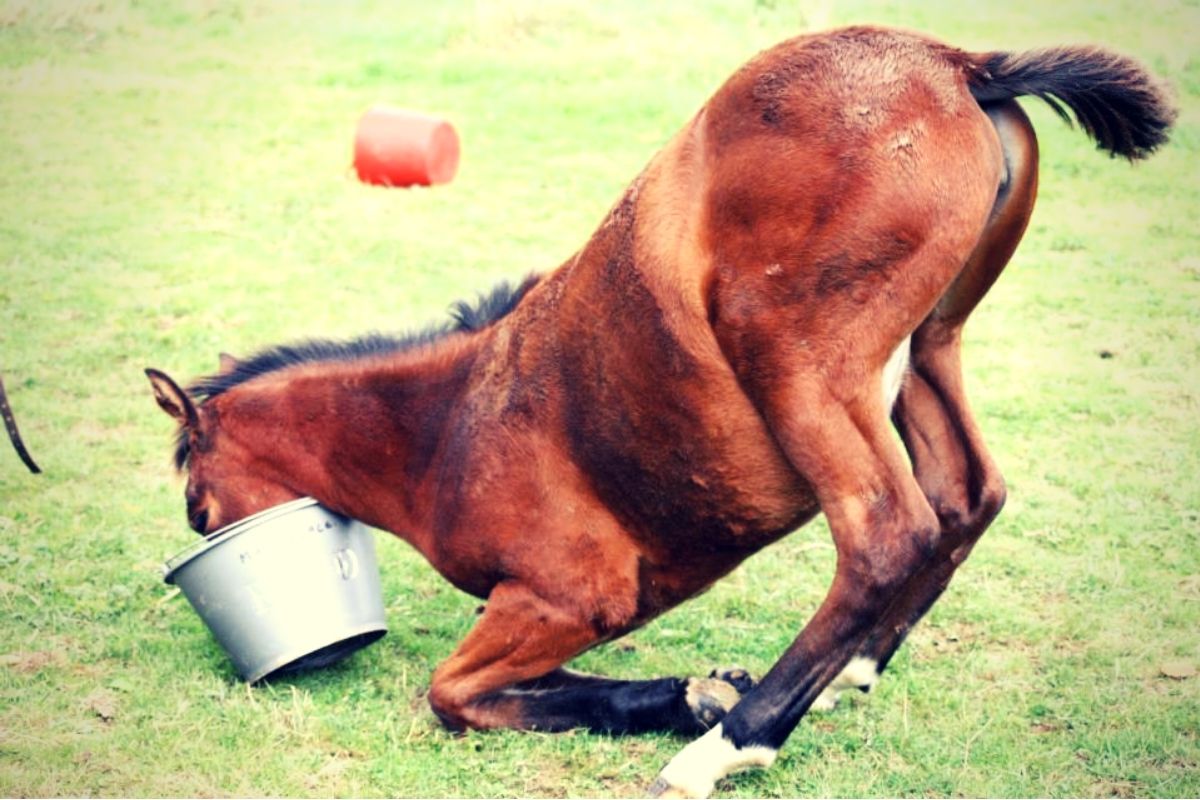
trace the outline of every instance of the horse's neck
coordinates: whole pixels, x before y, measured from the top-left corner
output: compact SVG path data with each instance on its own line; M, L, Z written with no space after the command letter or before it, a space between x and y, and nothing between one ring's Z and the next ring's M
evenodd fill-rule
M229 397L238 405L222 417L237 421L239 440L257 443L255 457L275 470L279 480L296 492L313 497L334 510L397 534L424 552L428 545L433 494L443 432L466 386L479 345L474 336L386 359L340 363L315 364L281 373L277 379L247 384L239 397Z

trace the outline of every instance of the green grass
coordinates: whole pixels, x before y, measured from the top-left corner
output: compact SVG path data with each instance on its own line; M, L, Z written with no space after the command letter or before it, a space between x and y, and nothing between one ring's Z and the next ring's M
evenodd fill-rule
M171 424L155 407L141 368L156 365L183 379L214 370L220 349L239 354L288 339L412 328L440 315L451 300L559 262L583 242L627 181L741 61L812 22L875 21L925 29L964 47L1014 49L1063 41L1098 40L1140 57L1174 84L1184 111L1173 144L1143 166L1107 160L1035 102L1028 105L1042 140L1042 198L1021 251L968 330L968 384L991 446L1010 482L1010 503L943 600L901 653L876 693L801 723L774 768L719 783L723 796L1195 796L1200 794L1200 679L1172 680L1159 673L1168 658L1200 665L1200 160L1200 9L1195 2L919 3L853 0L822 10L820 2L409 3L87 2L54 6L33 0L0 4L0 367L28 444L47 474L29 477L8 447L0 447L0 795L119 795L616 796L637 794L684 742L676 738L494 733L451 736L438 727L424 699L431 671L470 626L476 602L452 590L407 548L379 537L390 635L330 670L247 690L184 600L159 580L160 562L193 540L184 523L181 483L169 467ZM764 672L815 608L830 576L831 552L819 523L751 561L708 594L622 642L585 655L577 666L613 675L694 674L731 661ZM384 190L358 185L348 170L356 116L376 100L448 114L463 137L463 163L454 183L432 190Z

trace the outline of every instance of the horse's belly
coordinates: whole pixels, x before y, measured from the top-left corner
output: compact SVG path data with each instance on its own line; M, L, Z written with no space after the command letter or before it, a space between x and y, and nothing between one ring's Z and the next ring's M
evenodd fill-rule
M732 380L716 371L700 380L675 381L652 369L641 372L645 378L607 384L585 413L575 414L568 427L574 458L586 472L601 499L630 525L631 530L669 547L756 549L793 529L816 513L816 503L811 489L788 463L757 411Z

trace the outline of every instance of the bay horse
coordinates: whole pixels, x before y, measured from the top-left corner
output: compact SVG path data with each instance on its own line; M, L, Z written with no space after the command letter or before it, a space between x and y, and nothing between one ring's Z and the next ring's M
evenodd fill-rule
M1015 97L1040 96L1069 122L1066 106L1101 149L1134 161L1163 145L1175 113L1164 89L1133 60L1095 47L1058 47L1023 53L969 53L916 34L869 26L794 38L760 54L733 75L633 181L583 248L554 271L458 309L457 322L415 337L303 343L234 362L185 391L163 372L147 370L159 405L180 424L176 466L187 470L186 503L191 527L206 533L276 503L304 496L409 541L454 586L488 601L472 630L433 674L428 701L447 727L632 732L660 729L699 736L665 766L650 790L664 796L706 796L719 778L740 767L767 766L808 708L840 687L871 687L912 627L934 603L1005 501L1005 486L964 395L960 359L962 325L1010 260L1031 215L1039 176L1036 135ZM626 681L579 674L562 666L586 649L617 638L691 597L820 512L827 517L837 555L835 577L818 611L759 683L737 670L699 678Z

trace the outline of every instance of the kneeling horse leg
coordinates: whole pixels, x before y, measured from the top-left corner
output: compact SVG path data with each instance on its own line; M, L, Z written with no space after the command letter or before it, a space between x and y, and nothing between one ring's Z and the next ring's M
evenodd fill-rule
M482 617L453 654L434 672L429 699L434 712L450 729L481 728L512 728L547 731L583 728L599 732L632 733L659 730L695 735L709 729L732 708L748 685L737 674L701 679L666 678L628 681L579 674L562 669L561 665L603 638L586 617L542 598L522 583L504 582L493 589Z

